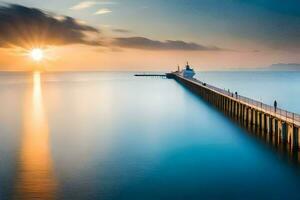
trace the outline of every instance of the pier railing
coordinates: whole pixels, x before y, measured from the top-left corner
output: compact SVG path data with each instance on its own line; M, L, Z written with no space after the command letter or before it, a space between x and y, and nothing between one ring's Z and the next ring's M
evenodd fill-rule
M189 79L199 84L212 90L222 94L228 97L245 104L258 110L260 110L281 119L283 119L291 123L297 124L299 127L300 123L300 115L296 113L290 112L286 110L277 107L276 110L274 106L268 105L264 103L247 97L237 94L231 92L208 84L201 81L197 79L193 78L194 79Z

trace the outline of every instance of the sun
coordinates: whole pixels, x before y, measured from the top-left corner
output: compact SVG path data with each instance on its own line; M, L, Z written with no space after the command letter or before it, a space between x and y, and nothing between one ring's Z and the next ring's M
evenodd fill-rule
M33 60L39 62L37 61L41 61L44 57L44 53L42 49L38 48L35 48L31 50L29 56L30 54L30 56Z

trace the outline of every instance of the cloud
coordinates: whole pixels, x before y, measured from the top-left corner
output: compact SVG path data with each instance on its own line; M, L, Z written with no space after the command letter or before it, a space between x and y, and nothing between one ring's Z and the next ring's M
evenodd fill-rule
M207 46L191 42L187 42L179 40L169 40L163 41L153 40L143 37L118 37L120 38L115 38L113 42L113 45L120 47L126 48L130 48L148 50L173 50L194 51L226 51L228 50L219 47L213 46Z
M107 14L113 12L109 9L105 8L101 9L100 9L93 14L96 15L102 15Z
M6 47L17 46L25 48L35 45L43 46L52 45L80 44L93 45L100 45L100 41L95 41L87 39L87 34L90 35L94 34L97 35L101 32L93 27L80 23L74 18L66 16L56 16L54 15L35 8L31 8L15 4L9 4L5 6L0 6L0 47Z
M115 28L117 29L112 29L113 32L120 33L129 33L132 31L125 29Z
M84 9L89 8L95 5L109 5L116 4L116 2L108 1L99 2L93 1L82 1L75 5L70 8L72 10L80 10Z
M85 1L81 2L77 4L70 8L72 10L80 10L88 8L96 4L98 2L92 1Z
M228 49L224 49L216 46L207 46L192 42L187 42L179 40L168 40L164 41L154 40L143 37L122 37L112 38L108 37L99 39L100 34L100 30L88 25L85 23L68 16L57 15L43 11L39 9L27 7L15 4L8 4L4 6L0 6L0 48L18 47L27 48L42 47L52 45L59 45L80 44L111 48L129 48L147 50L161 50L204 51L228 51ZM129 33L129 30L118 28L113 29L112 31L120 33Z
M109 1L103 1L101 2L97 2L98 5L113 5L117 4L117 2Z

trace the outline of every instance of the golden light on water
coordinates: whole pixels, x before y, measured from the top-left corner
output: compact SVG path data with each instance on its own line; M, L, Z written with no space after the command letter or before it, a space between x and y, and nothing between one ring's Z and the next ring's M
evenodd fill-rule
M41 75L38 71L33 74L33 84L27 95L25 100L23 122L23 132L20 150L20 156L18 164L18 171L16 185L16 199L55 199L55 194L56 182L53 173L51 154L49 144L49 131L48 124L43 105L41 81Z
M42 49L38 48L35 48L31 50L29 54L31 58L35 61L37 61L37 62L42 60L44 57L44 51Z

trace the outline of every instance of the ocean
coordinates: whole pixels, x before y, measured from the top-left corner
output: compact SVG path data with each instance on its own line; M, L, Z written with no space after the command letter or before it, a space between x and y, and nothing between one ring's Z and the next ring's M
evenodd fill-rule
M134 73L100 72L15 73L1 72L0 80L0 199L30 199L34 198L45 199L150 199L252 199L299 199L300 175L299 166L256 136L233 121L174 80L159 78L133 77ZM299 114L300 72L256 72L198 72L196 77L207 83L262 101L271 105L275 99L280 107Z

